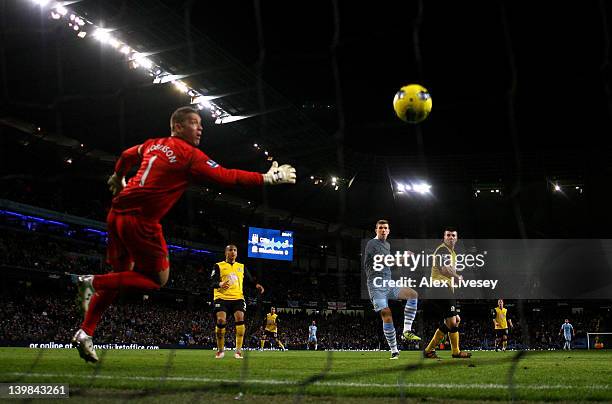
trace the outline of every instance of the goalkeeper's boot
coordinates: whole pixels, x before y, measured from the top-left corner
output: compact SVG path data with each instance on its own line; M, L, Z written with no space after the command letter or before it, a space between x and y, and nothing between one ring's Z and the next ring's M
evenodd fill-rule
M469 358L473 355L469 352L463 351L461 351L457 354L453 354L452 357L453 358Z
M420 341L421 339L420 337L415 334L412 331L408 330L407 330L402 333L402 340L407 341Z
M433 351L423 351L423 357L429 359L439 359L439 356L437 355L435 350L431 350Z
M221 359L223 358L225 354L224 351L217 351L215 355L215 359Z
M392 352L392 354L390 358L390 360L395 360L399 359L399 351L397 352Z
M78 305L83 314L87 312L91 298L95 292L93 285L94 275L81 275L71 274L71 281L76 285L78 289L78 293L77 297Z
M243 356L241 351L236 351L234 355L234 358L237 359L243 359Z
M95 349L93 345L92 337L86 334L86 332L81 329L79 329L72 338L71 341L72 345L77 348L80 356L82 358L87 362L97 362L98 358Z

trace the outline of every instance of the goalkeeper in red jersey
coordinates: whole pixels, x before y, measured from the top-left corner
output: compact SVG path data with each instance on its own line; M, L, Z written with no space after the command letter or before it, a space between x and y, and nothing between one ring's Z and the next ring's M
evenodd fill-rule
M181 196L190 183L210 182L225 185L253 186L285 184L295 184L297 171L291 166L274 163L266 174L224 168L210 158L198 148L203 129L199 112L191 107L181 107L173 113L170 120L171 136L151 139L123 151L115 166L115 171L107 182L114 197L107 219L108 235L107 261L113 268L113 272L102 275L72 275L72 279L77 285L82 309L85 314L83 323L72 339L72 343L78 350L81 358L95 363L98 359L92 341L94 331L103 313L112 303L120 291L141 291L156 290L165 285L169 276L169 259L160 221ZM126 184L125 176L133 166L138 166L138 171Z

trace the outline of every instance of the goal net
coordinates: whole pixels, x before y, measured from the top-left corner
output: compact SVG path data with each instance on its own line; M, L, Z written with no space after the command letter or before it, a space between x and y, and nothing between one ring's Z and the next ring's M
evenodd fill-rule
M608 349L612 348L612 332L588 332L587 335L587 349Z

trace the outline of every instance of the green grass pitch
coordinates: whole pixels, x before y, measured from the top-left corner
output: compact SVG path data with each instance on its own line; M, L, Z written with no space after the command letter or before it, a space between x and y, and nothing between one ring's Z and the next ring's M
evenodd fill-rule
M435 401L461 400L578 401L612 401L612 351L557 351L527 352L517 358L517 352L475 352L472 359L451 359L448 351L440 352L441 360L422 360L420 352L402 352L399 361L390 361L388 352L246 351L246 360L235 360L232 351L227 351L225 359L215 360L213 350L98 350L101 361L96 364L86 364L73 349L0 348L0 382L50 382L70 384L71 399L94 401L122 401L128 399L144 402L205 402L237 399L250 402L271 402L291 400L305 402L325 401L330 402L388 402L390 398L404 398L407 402L420 401L425 398ZM509 387L511 374L513 388Z

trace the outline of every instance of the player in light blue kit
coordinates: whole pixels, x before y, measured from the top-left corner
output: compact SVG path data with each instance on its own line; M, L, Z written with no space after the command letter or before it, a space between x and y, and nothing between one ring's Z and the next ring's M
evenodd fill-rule
M575 336L575 332L572 325L570 324L568 319L565 319L564 325L563 323L562 325L559 334L563 333L565 341L563 348L565 350L571 350L571 341L573 336Z
M392 313L388 303L389 300L407 300L404 310L404 325L402 336L404 340L418 341L422 339L412 332L412 324L416 316L418 297L417 292L411 288L391 287L384 286L381 281L392 279L391 270L388 266L378 269L374 269L374 256L386 256L391 254L390 245L387 240L390 230L388 220L379 220L376 224L376 237L368 241L365 248L364 259L364 269L366 276L369 295L375 311L380 312L383 323L383 331L392 353L391 359L399 359L399 351L397 347L396 332L393 322Z
M317 329L316 322L313 320L311 325L309 327L309 335L307 345L307 350L310 349L311 344L314 344L314 350L318 350L317 335L316 337Z

